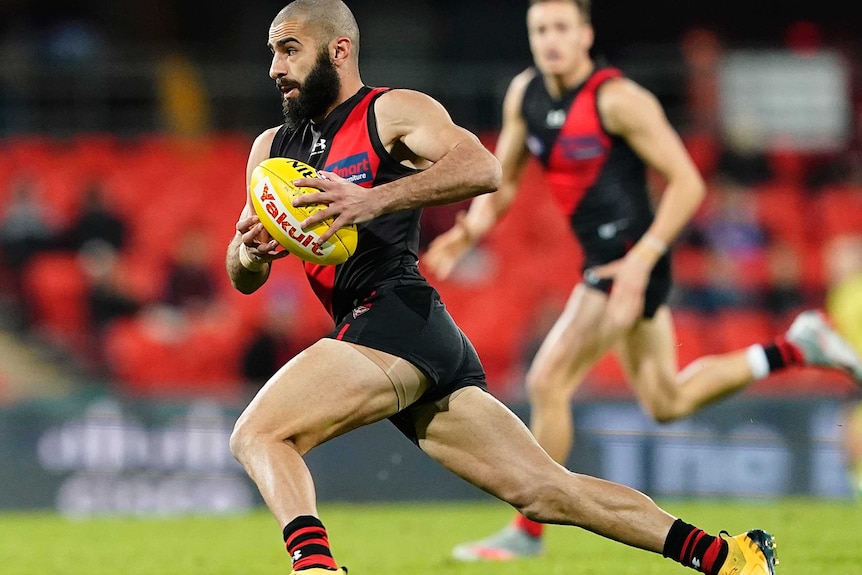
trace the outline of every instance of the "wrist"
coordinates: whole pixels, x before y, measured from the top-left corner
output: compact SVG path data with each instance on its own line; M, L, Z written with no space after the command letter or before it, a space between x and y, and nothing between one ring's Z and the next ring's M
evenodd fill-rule
M469 225L462 219L458 219L455 224L456 228L459 229L463 239L471 245L477 243L480 238L480 234L471 229Z
M259 272L263 270L267 263L255 257L251 254L247 245L243 243L239 244L238 252L239 260L242 267L251 272Z
M668 249L668 243L657 236L647 231L642 237L641 240L644 244L655 252L660 257L666 253Z

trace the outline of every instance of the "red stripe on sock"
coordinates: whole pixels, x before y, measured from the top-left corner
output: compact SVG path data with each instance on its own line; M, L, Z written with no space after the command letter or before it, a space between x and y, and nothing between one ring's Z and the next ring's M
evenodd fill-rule
M318 565L334 570L338 568L333 558L323 555L309 555L311 556L301 558L300 560L293 563L293 571L299 571L303 569Z
M537 538L542 536L544 525L540 523L530 520L519 514L515 519L513 523L516 528L526 533L532 537Z
M299 536L307 534L312 533L316 534L320 536L326 541L327 537L325 530L319 527L305 527L307 528L302 528L292 533L286 542L286 547L291 547L296 538Z
M786 366L803 365L804 363L804 357L800 349L796 345L789 341L783 336L778 336L775 341L776 346L781 354Z
M715 563L722 548L722 541L720 538L716 538L704 554L702 562L702 569L704 573L714 573L716 568Z
M686 538L681 550L681 555L679 559L679 562L689 567L692 552L697 542L704 532L696 529L691 532Z

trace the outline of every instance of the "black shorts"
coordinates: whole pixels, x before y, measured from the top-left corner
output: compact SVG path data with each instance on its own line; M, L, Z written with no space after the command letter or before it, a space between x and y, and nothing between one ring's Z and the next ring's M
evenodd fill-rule
M326 337L366 346L405 359L417 367L428 377L429 385L424 394L414 403L389 419L414 443L418 443L415 430L416 410L420 407L440 400L457 390L470 386L487 389L484 369L472 344L456 324L440 299L438 292L427 283L418 283L381 287L359 302Z
M668 252L658 260L651 273L645 294L644 302L643 317L649 319L653 317L660 306L667 302L672 286L672 273L670 256ZM610 292L612 285L612 279L599 279L591 276L589 270L593 267L607 263L623 257L625 252L609 257L600 257L596 254L585 259L584 274L584 283L589 287L602 291L606 294Z

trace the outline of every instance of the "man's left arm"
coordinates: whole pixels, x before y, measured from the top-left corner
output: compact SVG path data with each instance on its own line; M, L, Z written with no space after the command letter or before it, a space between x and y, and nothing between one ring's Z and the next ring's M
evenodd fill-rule
M310 179L297 180L297 185L319 188L320 192L301 196L294 201L294 205L327 204L327 208L319 211L303 222L304 229L331 217L335 219L329 231L320 237L324 243L340 226L364 222L386 213L428 206L457 202L477 195L494 191L499 186L501 175L499 162L472 133L454 123L442 105L423 93L407 90L394 90L381 96L375 106L378 131L381 140L393 156L423 171L374 188L374 192L331 175L326 180Z

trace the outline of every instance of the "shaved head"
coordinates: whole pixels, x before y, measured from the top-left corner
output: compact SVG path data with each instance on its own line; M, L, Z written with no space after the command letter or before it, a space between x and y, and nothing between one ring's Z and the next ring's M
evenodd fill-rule
M352 13L345 3L340 0L295 0L285 6L276 16L271 25L273 29L288 20L296 20L307 24L315 33L320 45L325 45L336 38L343 37L349 38L353 46L352 58L358 57L359 47L359 28Z

